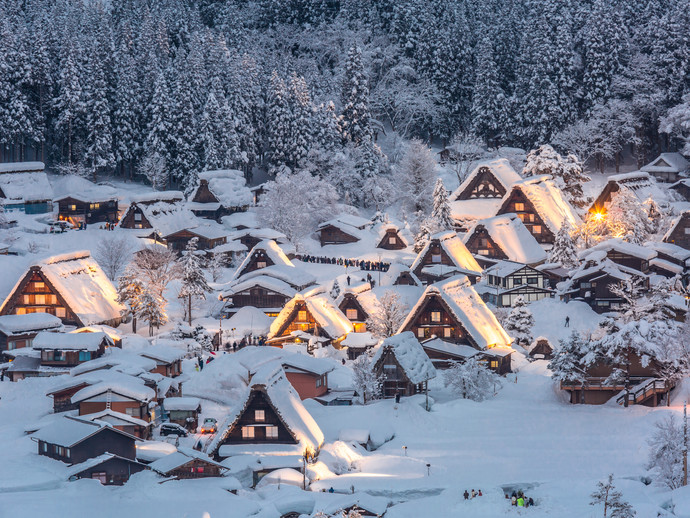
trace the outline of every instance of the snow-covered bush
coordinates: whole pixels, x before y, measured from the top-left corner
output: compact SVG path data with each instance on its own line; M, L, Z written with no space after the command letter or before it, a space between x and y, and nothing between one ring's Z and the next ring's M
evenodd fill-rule
M527 155L527 161L522 172L523 177L537 176L546 174L550 175L572 205L583 208L589 200L583 194L582 186L591 179L584 174L582 163L575 155L569 154L564 158L549 145L544 145L532 151Z
M672 490L682 486L683 480L683 426L672 413L656 424L654 433L648 441L650 448L647 467L651 472L657 484L668 488Z
M453 362L450 368L444 372L444 377L445 385L453 390L453 392L465 399L470 399L474 401L482 401L496 394L497 389L502 386L500 376L496 374L475 358L471 358L463 362Z
M398 292L391 290L386 290L380 298L376 301L375 305L376 309L370 313L369 319L367 321L367 328L376 338L387 338L393 335L398 331L408 314L408 307Z
M353 384L356 391L360 396L364 403L379 398L381 394L382 385L382 381L374 370L371 358L366 354L361 354L353 363Z
M503 327L514 339L515 343L524 347L532 342L533 338L531 332L531 330L534 325L534 318L528 307L527 303L522 296L517 296L513 304L511 311L503 323Z

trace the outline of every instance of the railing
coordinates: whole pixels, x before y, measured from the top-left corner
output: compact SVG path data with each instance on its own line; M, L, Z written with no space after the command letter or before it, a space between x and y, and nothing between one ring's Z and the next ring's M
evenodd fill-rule
M669 388L666 382L663 380L653 378L631 389L627 394L628 399L628 403L636 404L644 401L649 397L656 394L666 392ZM617 403L621 405L625 403L626 394L624 393L616 399Z

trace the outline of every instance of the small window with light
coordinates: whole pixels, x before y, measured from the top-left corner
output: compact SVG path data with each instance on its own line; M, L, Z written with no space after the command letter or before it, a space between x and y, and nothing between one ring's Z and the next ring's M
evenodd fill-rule
M265 411L263 410L255 410L255 421L260 422L265 422Z
M441 322L441 312L439 311L432 311L431 314L431 321L437 323Z

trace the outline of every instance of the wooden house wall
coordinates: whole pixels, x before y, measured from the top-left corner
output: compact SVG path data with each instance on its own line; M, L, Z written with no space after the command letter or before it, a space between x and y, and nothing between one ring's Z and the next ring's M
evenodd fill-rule
M135 400L127 401L112 401L109 408L113 411L132 416L148 422L150 419L147 403L140 402ZM81 401L79 404L79 415L87 415L104 411L108 405L104 394L101 401Z
M577 280L578 291L571 295L570 298L581 298L586 302L598 313L607 312L621 303L622 299L612 293L608 286L618 284L619 280L607 275L602 276L602 271L597 271ZM590 288L582 285L587 283L591 283ZM587 292L590 292L590 297L586 296Z
M355 332L361 332L366 331L366 322L369 316L364 310L354 294L347 293L339 305L339 309L341 310L355 327ZM352 310L356 311L356 316L352 317L348 316L348 310Z
M134 459L136 455L135 440L106 427L100 429L97 433L76 445L70 449L70 456L60 456L56 450L57 446L66 446L55 444L47 443L43 441L38 441L38 453L51 458L72 464L77 464L98 456L107 452L129 459ZM44 444L48 444L48 452L44 451Z
M59 218L66 219L72 218L85 220L87 224L102 222L117 222L118 218L118 200L110 200L85 202L68 197L58 201L59 211Z
M88 384L84 383L74 387L52 394L53 400L53 408L54 413L64 412L65 411L79 409L79 403L71 403L71 397Z
M302 400L322 396L328 392L328 378L327 374L320 376L315 374L302 372L294 372L290 371L286 373L286 378L295 389Z
M381 240L377 246L379 248L390 250L398 250L406 248L405 244L395 229L388 229Z
M680 194L686 201L690 201L690 186L689 186L684 183L681 183L671 188Z
M617 264L635 269L643 273L647 273L649 270L649 261L641 258L613 250L609 250L607 253L607 257L613 262Z
M690 250L690 214L683 214L678 223L667 238L663 241L675 244L678 246Z
M438 297L434 295L430 295L422 305L417 313L402 331L412 331L418 339L423 339L430 338L434 335L446 341L453 343L469 344L469 339L465 330L462 326L440 301ZM440 322L436 322L432 321L432 312L440 312Z
M248 306L253 306L259 308L281 308L285 306L290 299L286 296L276 292L271 291L261 286L257 285L232 295L232 307L238 308Z
M426 282L426 276L422 274L423 268L427 266L439 265L452 266L456 266L455 264L440 244L438 240L433 240L427 250L421 262L413 272L423 281ZM440 261L434 262L434 256L440 256Z
M120 228L133 229L151 229L153 227L140 207L135 204L132 204L126 214L124 215L119 224ZM140 215L138 221L136 215Z
M227 238L225 237L210 239L195 234L187 230L182 230L166 237L166 241L169 248L178 252L184 251L192 238L198 238L197 245L197 250L209 250L226 243Z
M517 214L525 226L539 243L554 243L555 237L552 231L548 228L530 200L525 195L521 189L516 188L511 191L509 196L498 211L498 215L513 213ZM516 204L523 203L523 210L517 210Z
M6 335L2 332L0 332L0 353L7 350L12 350L30 347L33 339L37 335L39 331L28 332L20 334Z
M270 257L264 250L259 249L251 252L251 256L249 260L244 268L240 273L240 277L245 274L249 272L258 270L275 264ZM265 266L263 265L260 266L259 263L265 263Z
M400 365L395 356L390 350L385 350L375 365L374 369L376 373L383 381L383 386L382 388L384 397L394 397L398 391L401 396L409 396L421 392L421 387L410 382L404 370ZM395 370L384 368L387 366L395 366Z
M360 240L358 238L349 234L334 226L328 225L319 231L321 246L332 244L342 244L355 242Z
M38 266L32 266L14 292L10 295L10 299L0 314L4 315L13 314L40 313L47 313L57 316L65 324L83 327L83 323L69 307L61 295L45 277ZM40 282L44 283L43 287L36 286Z
M590 206L589 212L595 212L606 213L612 197L613 193L620 191L620 187L618 183L614 181L609 181L604 187L599 195L595 200L591 207Z
M291 315L289 317L286 323L276 336L289 336L294 331L301 331L313 334L314 330L318 328L320 335L321 329L303 301L301 301L296 303ZM305 311L305 320L299 320L300 311Z
M269 403L263 392L255 390L253 390L245 409L223 442L223 444L262 443L277 443L298 444L289 431L281 421L275 411ZM278 437L274 439L269 439L265 437L265 433L264 426L255 426L255 436L251 439L243 439L242 434L242 426L261 425L270 425L278 427ZM256 421L255 416L255 410L263 410L265 415L265 421Z
M469 185L457 196L456 200L463 200L489 198L501 198L506 194L506 190L501 183L496 178L488 167L482 167Z
M491 237L488 231L482 226L478 226L467 241L466 246L471 253L487 257L499 259L508 259L508 257L505 253L495 242Z
M122 485L127 482L132 475L147 469L144 465L134 462L128 462L127 460L116 458L112 458L96 466L88 468L76 475L79 478L98 479L100 474L106 473L106 481L104 485Z
M399 275L393 284L394 285L410 285L414 286L418 284L417 283L412 276L410 272L406 271L402 271Z
M193 197L192 202L201 203L219 203L219 201L214 194L210 191L207 180L201 179L198 187Z
M167 473L168 476L173 476L179 479L194 479L210 477L217 477L221 476L221 468L215 464L207 462L202 459L191 459L189 462Z

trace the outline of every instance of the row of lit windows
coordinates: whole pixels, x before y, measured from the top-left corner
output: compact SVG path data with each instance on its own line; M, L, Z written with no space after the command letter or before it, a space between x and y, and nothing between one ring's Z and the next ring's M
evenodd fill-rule
M57 304L57 296L53 294L24 294L22 297L23 304L30 305L47 305L45 304L53 305Z
M263 427L265 431L265 439L278 439L278 427L272 425ZM242 438L246 440L250 440L255 438L255 426L242 426Z
M425 338L429 332L429 328L419 327L417 330L417 334L418 338ZM446 338L452 338L453 336L453 328L451 327L444 327L443 330L443 337Z
M65 448L61 446L54 445L50 445L44 442L43 445L43 452L47 454L52 446L52 452L58 456L67 458L71 458L71 452L70 448Z
M20 307L16 309L16 314L19 315L29 314L36 313L49 313L48 309L55 309L55 315L59 318L66 318L66 309L63 307L54 307L50 308L46 307Z

